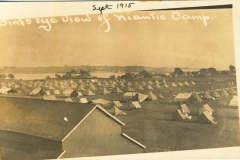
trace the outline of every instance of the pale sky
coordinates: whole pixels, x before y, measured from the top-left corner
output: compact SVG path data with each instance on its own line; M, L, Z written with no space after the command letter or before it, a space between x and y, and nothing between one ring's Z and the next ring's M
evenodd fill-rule
M89 15L91 22L67 23L61 22L61 17L56 17L58 22L52 25L51 31L46 31L42 28L37 28L41 25L35 23L35 19L32 19L33 23L24 27L8 25L0 28L0 38L1 44L0 51L1 55L0 62L0 66L43 66L84 65L103 65L114 66L135 65L159 67L180 67L201 68L214 67L220 69L227 69L230 64L235 66L233 38L232 13L232 9L214 9L210 10L176 11L155 11L155 15L164 15L167 20L132 20L124 22L116 19L113 14L109 14L111 28L109 32L104 32L107 27L105 24L99 28L102 22L97 20L97 15ZM174 20L170 17L173 12L178 12L179 14L211 16L207 23L205 27L202 20ZM127 13L117 13L117 15L121 15L133 17L135 15L143 15L147 16L151 12L129 12ZM77 17L87 17L85 15Z

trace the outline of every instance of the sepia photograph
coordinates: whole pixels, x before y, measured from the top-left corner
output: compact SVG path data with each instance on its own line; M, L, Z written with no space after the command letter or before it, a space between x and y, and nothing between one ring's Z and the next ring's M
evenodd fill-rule
M240 147L239 116L235 41L233 14L233 4L211 5L198 5L194 6L161 8L160 2L144 9L145 2L126 2L84 2L20 3L0 3L0 10L4 6L15 9L12 14L7 14L7 10L3 11L6 15L0 17L0 39L1 43L0 52L1 56L0 63L0 159L5 160L24 159L22 160L78 158L155 153L234 147Z

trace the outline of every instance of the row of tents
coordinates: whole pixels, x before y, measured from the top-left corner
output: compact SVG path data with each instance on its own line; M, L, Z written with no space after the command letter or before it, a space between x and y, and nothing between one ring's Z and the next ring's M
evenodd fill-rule
M189 102L191 103L196 102L200 102L204 99L205 100L213 100L217 99L221 97L228 97L230 95L236 96L237 92L232 88L230 88L228 92L224 89L222 89L218 92L215 90L209 91L211 92L206 91L202 92L188 93L179 93L174 97L174 101L177 102Z
M71 92L69 91L74 90L78 93L79 97L81 92L85 92L85 93L81 95L94 95L93 91L99 90L101 94L107 94L111 92L116 93L142 91L146 89L149 90L153 90L153 87L160 88L159 83L156 79L153 83L152 81L148 81L145 87L144 88L140 85L139 85L137 81L134 81L133 84L128 81L127 83L124 79L112 80L100 80L102 81L96 79L86 80L84 81L80 79L77 84L72 80L66 81L68 80L59 81L55 80L51 82L46 80L44 82L38 81L33 81L35 82L29 81L28 83L24 81L21 81L20 86L13 82L11 85L19 86L17 91L15 88L12 88L16 90L14 93L21 93L34 95L35 92L31 92L36 89L36 92L40 88L46 92L46 94L53 94L58 95L65 92L66 93ZM7 87L5 83L3 82L2 81L2 86L6 88L10 88L12 87ZM207 93L204 96L205 99L209 99L210 97ZM214 93L217 91L213 92L213 96L217 97L219 93ZM119 83L124 85L122 87L117 85L119 84ZM141 81L141 85L145 83L144 81ZM0 93L6 94L6 92L1 92L0 88ZM191 84L196 84L192 81L190 81ZM231 91L236 93L236 91L230 90ZM187 84L186 80L184 84ZM160 98L163 95L159 95ZM170 95L171 93L171 88L170 90ZM153 86L149 85L153 84ZM75 94L72 95L76 95L76 92ZM65 96L65 94L62 95ZM98 87L95 86L97 85Z
M88 101L87 98L79 98L77 102L78 103L90 103L99 105L109 112L109 113L114 115L118 115L122 114L125 115L127 114L120 109L124 106L118 101L110 101L100 98ZM132 101L127 107L127 109L140 109L141 107L141 105L136 101ZM43 96L43 100L51 100L56 101L58 100L56 96L52 95L48 96L44 95L46 96ZM70 98L65 98L64 101L67 102L76 102L76 101Z
M202 93L179 93L175 96L174 97L174 101L177 102L192 102L190 103L197 102L201 102L203 98L204 99L213 99L227 96L230 94L236 94L237 92L232 88L230 88L228 92L224 89L222 89L219 93L215 90L211 91L210 93L206 91ZM70 87L68 87L64 90L63 91L55 90L44 90L40 87L38 87L34 89L28 94L31 96L53 95L58 95L62 97L71 97L88 96L92 96L96 94L92 91L93 90L88 89L81 91L83 92L78 92ZM138 102L141 102L145 100L145 99L150 100L156 100L159 98L164 98L161 93L158 96L154 95L150 90L147 95L136 92L125 92L123 95L123 99L129 99L134 100L132 99L137 99ZM14 90L5 86L4 86L0 89L0 93L5 94L18 92ZM105 95L111 93L105 88L101 89L101 94ZM121 88L115 87L112 92L115 93L122 93L122 90L119 89Z
M163 86L160 86L160 82L156 79L153 83L151 80L147 81L132 81L134 82L127 81L123 80L125 79L107 80L99 80L95 79L87 80L84 81L80 79L77 83L75 81L71 80L58 80L50 81L46 80L42 82L43 81L20 81L18 84L14 82L11 82L7 83L1 82L1 86L4 86L15 89L19 89L21 87L25 87L29 89L38 88L36 87L41 87L44 89L58 89L62 90L69 86L72 88L83 90L87 87L91 89L92 90L96 90L98 86L99 87L108 87L113 88L117 86L120 87L126 87L128 86L134 88L132 89L140 90L144 90L144 88L145 88L152 91L153 87L158 89L161 88L166 88L170 86L172 87L181 86L185 86L194 85L196 84L192 81L189 82L185 81L183 83L179 82L175 83L173 82L168 85L167 84L165 80L163 80L162 85ZM144 85L145 87L143 88Z

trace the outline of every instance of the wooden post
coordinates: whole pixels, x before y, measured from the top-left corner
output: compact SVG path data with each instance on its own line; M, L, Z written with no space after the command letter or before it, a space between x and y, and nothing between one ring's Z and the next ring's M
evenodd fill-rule
M133 98L133 90L132 92L132 100Z

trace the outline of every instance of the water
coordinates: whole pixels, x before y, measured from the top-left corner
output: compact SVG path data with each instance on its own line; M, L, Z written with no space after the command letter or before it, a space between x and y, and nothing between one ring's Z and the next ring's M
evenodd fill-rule
M117 77L126 74L123 72L114 72L116 73L112 72L102 72L104 73L98 72L94 72L90 74L92 75L90 76L94 77L105 78L109 78L109 76L114 75Z
M41 79L45 79L47 75L49 75L51 77L55 77L55 74L17 74L13 74L15 78L14 79L30 80ZM62 75L64 74L60 74L58 75Z
M48 73L50 74L45 73L43 74L14 74L15 79L30 80L42 79L46 79L46 75L47 77L48 75L52 78L55 78L56 73ZM117 77L118 76L124 75L126 73L122 72L116 72L118 73L110 72L93 72L92 71L91 76L95 77L104 78L109 78L109 76L114 75ZM57 73L57 74L62 76L63 75L66 73Z

